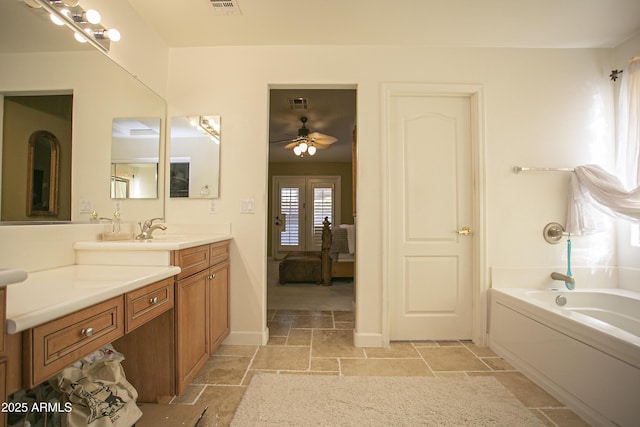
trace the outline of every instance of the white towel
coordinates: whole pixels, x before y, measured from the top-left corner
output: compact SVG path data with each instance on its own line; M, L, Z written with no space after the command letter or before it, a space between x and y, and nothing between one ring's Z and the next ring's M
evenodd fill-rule
M343 228L347 229L347 238L349 251L350 255L355 253L355 225L353 224L341 224L340 227Z
M601 167L597 165L586 165L577 167L572 175L567 216L566 230L573 235L584 235L601 230L596 212L601 211L613 216L640 221L640 187L628 191L617 177L607 172Z

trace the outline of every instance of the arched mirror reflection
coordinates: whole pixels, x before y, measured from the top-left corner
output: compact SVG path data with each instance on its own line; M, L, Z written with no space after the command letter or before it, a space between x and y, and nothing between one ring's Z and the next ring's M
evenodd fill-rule
M56 216L58 211L58 193L59 159L60 145L56 137L51 132L45 131L37 131L32 134L29 140L28 153L27 205L27 216Z
M170 159L170 198L219 198L220 153L221 131L220 127L221 119L219 115L208 115L204 116L180 116L171 118Z

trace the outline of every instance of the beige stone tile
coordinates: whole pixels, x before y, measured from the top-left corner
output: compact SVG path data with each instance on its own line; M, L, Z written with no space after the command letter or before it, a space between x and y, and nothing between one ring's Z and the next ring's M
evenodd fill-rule
M312 357L364 357L364 350L359 348L354 347L353 340L353 331L347 330L338 330L316 329L313 331L312 346Z
M311 310L278 310L277 315L303 316L311 316L315 317L322 316L331 316L333 312L329 311L319 310L315 311Z
M271 346L272 345L277 345L282 346L286 345L288 339L289 338L285 336L273 337L270 336L267 345Z
M467 341L466 341L461 342L471 351L477 356L480 357L497 357L497 355L488 347L482 347L476 346L473 342Z
M569 409L563 408L556 409L544 408L538 409L543 413L552 421L559 427L589 427L589 424L584 421L579 416Z
M333 318L330 316L297 316L293 319L292 328L334 328Z
M514 371L515 369L513 366L503 359L499 357L482 357L481 360L486 364L493 370L498 371Z
M293 320L291 319L276 319L272 321L266 323L269 330L269 335L274 337L277 336L288 336Z
M477 358L464 346L458 347L451 347L418 348L419 352L433 371L487 371L491 369Z
M267 309L267 320L272 320L275 315L276 315L277 311L278 310L271 309Z
M455 340L439 340L435 342L441 347L459 347L464 345L459 341Z
M202 391L207 385L195 385L189 384L180 396L176 396L171 402L173 404L193 404L199 396Z
M266 346L260 347L254 358L251 369L289 370L307 370L309 367L310 355L309 347L285 346Z
M355 313L351 311L335 311L334 313L333 311L334 319L337 322L355 322Z
M203 417L198 424L198 427L211 427L226 426L230 425L234 413L239 404L246 389L246 386L207 386L196 403L201 404L207 404L208 408Z
M218 356L239 356L252 357L258 349L258 346L229 345L222 345L216 350L215 355Z
M193 385L202 384L235 385L240 385L243 377L251 362L251 357L225 356L214 356L208 360L200 371L192 381Z
M411 342L415 348L428 347L437 347L439 346L437 342L435 341L411 341Z
M558 425L553 422L542 412L537 408L529 408L530 412L534 414L538 420L540 420L544 426L551 427L559 427Z
M349 329L353 331L355 328L355 321L334 321L335 328L338 329Z
M253 370L251 369L247 371L244 379L242 385L249 385L251 381L251 380L256 373L270 373L277 374L277 370Z
M311 360L311 368L310 366L311 371L324 371L322 372L333 371L340 372L340 366L337 358L320 358L312 357Z
M353 376L434 376L431 371L421 359L340 359L342 375Z
M466 377L468 376L466 372L462 371L449 372L445 371L437 371L439 372L434 372L434 373L436 377L447 378L455 378Z
M335 329L341 329L354 330L355 328L355 322L350 322L336 321L334 322L335 326Z
M469 376L482 375L489 375L493 376L497 379L519 400L527 407L532 408L543 408L564 407L564 405L525 376L519 372L470 372Z
M309 347L311 344L311 339L312 333L310 329L291 329L289 336L286 343L287 345L298 346L305 346Z
M389 348L365 348L365 353L367 358L420 358L420 355L414 346L409 342L392 342Z

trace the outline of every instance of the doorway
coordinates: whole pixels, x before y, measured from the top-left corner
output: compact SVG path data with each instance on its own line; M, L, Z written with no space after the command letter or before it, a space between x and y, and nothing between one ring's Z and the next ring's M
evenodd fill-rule
M352 86L319 88L316 84L313 88L283 86L271 87L270 92L269 140L269 199L268 238L271 243L268 248L267 273L267 309L329 310L352 311L354 306L354 277L334 279L333 286L319 286L312 283L279 283L279 262L290 251L320 251L322 223L323 217L329 217L332 227L354 223L355 204L354 155L356 112L356 89ZM302 136L308 135L324 142L312 156L309 151L297 156L293 149Z

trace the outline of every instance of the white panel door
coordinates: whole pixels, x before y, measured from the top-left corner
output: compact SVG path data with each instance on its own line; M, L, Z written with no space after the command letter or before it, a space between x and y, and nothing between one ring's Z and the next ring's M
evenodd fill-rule
M452 339L470 339L472 334L472 231L464 229L472 225L471 120L471 99L465 96L447 96L418 93L393 94L389 100L389 271L389 315L391 340Z

